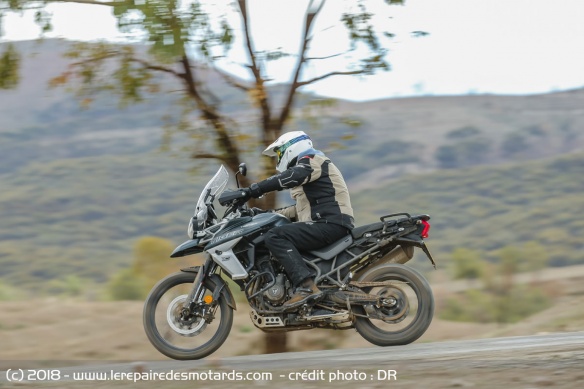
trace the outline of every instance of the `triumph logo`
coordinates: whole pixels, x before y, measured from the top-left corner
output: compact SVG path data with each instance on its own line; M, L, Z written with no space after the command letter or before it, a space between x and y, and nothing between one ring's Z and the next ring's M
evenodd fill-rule
M218 237L214 238L211 242L211 244L215 244L221 241L227 240L243 233L243 229L239 229L239 230L231 232L226 233Z

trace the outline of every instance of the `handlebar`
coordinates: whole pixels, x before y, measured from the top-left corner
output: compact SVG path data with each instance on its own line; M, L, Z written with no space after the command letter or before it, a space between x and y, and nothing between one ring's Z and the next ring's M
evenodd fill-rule
M240 188L240 189L229 191L224 191L219 197L218 201L222 206L233 205L236 203L240 203L240 205L244 204L244 203L251 198L251 194L249 188Z

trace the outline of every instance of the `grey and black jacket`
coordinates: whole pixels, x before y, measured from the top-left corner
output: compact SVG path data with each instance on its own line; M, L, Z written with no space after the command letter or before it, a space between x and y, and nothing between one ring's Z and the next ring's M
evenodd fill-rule
M275 211L294 221L307 222L305 221L326 222L342 225L349 229L354 228L354 217L347 186L338 168L320 151L312 149L299 155L295 165L290 167L285 171L268 178L251 186L252 196L257 197L264 193L291 188L291 194L296 204Z

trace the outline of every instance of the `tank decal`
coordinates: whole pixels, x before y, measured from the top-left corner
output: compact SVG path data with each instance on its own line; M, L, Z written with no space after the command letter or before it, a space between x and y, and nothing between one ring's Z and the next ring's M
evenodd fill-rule
M262 230L267 231L272 228L282 225L290 223L288 219L282 215L275 213L263 213L255 216L245 224L239 225L223 233L220 232L205 248L205 250L211 249L227 241Z

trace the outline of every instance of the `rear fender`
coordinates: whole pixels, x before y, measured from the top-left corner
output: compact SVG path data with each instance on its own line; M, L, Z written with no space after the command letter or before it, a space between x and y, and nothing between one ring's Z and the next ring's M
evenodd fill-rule
M236 310L236 303L232 293L225 281L217 274L206 275L206 279L212 283L214 287L213 299L216 300L219 298L219 294L225 299L229 307ZM201 266L196 266L192 267L179 269L183 272L195 273L195 274L199 272Z
M421 248L424 252L436 270L436 264L432 256L423 239L419 236L415 234L408 234L408 235L395 239L392 243L396 243L405 248L405 247L412 246Z

